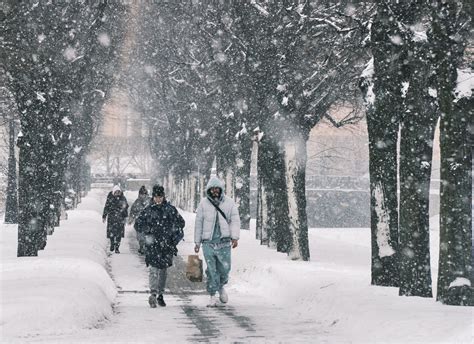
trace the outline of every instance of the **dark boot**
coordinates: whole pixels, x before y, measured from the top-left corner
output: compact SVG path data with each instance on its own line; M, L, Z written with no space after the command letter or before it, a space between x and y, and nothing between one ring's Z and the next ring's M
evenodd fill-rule
M120 253L119 248L121 242L121 238L120 237L116 237L115 240L115 253Z
M115 247L113 238L110 239L111 242L110 247L110 251L113 252L114 251L114 247Z
M162 306L160 307L165 307L166 305L165 301L164 303L163 295L161 294L160 293L157 299L158 303L158 305Z

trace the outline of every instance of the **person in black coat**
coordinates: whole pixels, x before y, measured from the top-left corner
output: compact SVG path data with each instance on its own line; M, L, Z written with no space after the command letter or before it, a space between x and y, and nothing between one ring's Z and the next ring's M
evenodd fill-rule
M153 202L142 211L136 220L136 224L139 231L145 233L146 249L146 265L150 267L149 276L150 290L149 303L152 308L156 308L157 302L161 306L166 306L163 297L166 281L168 267L172 266L174 257L178 251L176 246L182 239L184 235L183 229L185 225L185 221L174 206L166 200L163 186L155 185L152 192Z
M119 248L122 236L124 238L126 219L128 215L128 203L119 186L115 185L111 193L108 194L102 217L104 224L107 220L107 236L110 240L110 250L111 252L115 250L115 253L120 253Z

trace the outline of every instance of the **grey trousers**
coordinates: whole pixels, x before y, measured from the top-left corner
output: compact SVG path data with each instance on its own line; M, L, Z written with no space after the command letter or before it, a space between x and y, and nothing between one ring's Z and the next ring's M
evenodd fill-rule
M136 232L140 250L146 249L145 248L145 234L141 232Z
M152 294L163 294L165 288L167 276L167 269L160 269L151 266L149 269L149 280L150 290Z

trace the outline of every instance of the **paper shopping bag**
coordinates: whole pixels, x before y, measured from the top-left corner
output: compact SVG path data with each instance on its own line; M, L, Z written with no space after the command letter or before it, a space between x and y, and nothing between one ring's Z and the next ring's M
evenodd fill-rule
M200 259L198 255L189 255L186 270L186 277L192 282L202 282L203 274L203 263L201 259Z

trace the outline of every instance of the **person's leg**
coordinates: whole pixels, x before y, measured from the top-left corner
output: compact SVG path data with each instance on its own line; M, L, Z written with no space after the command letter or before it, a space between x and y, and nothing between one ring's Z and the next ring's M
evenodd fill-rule
M119 249L121 241L121 236L119 235L115 237L115 251L116 253L120 253Z
M167 269L165 268L163 269L159 269L159 274L158 291L158 295L159 293L157 300L159 305L163 307L166 306L163 295L165 290L167 275Z
M225 247L215 251L216 259L216 270L218 274L219 278L219 284L218 289L228 283L229 273L231 269L231 247Z
M149 281L150 293L153 294L158 294L159 284L159 274L160 270L158 268L151 266L150 265L149 272Z
M158 290L158 294L163 294L165 290L166 283L167 277L167 269L165 268L163 269L159 269L159 277Z
M115 247L114 238L112 235L109 239L110 239L110 251L113 252Z
M149 299L149 303L152 308L155 308L157 304L157 300L156 298L159 287L159 269L155 267L151 266L150 265L149 272L149 284L151 296L150 294Z
M139 245L139 253L144 254L145 252L145 234L141 232L137 232L137 236Z
M203 253L207 266L206 272L207 278L207 289L208 293L212 296L217 292L220 284L219 277L216 268L216 261L215 250L208 245L203 244Z
M218 290L219 294L219 298L222 303L228 303L228 296L226 290L224 289L224 285L227 284L231 267L231 247L227 247L216 250L216 268L219 278L219 285Z

